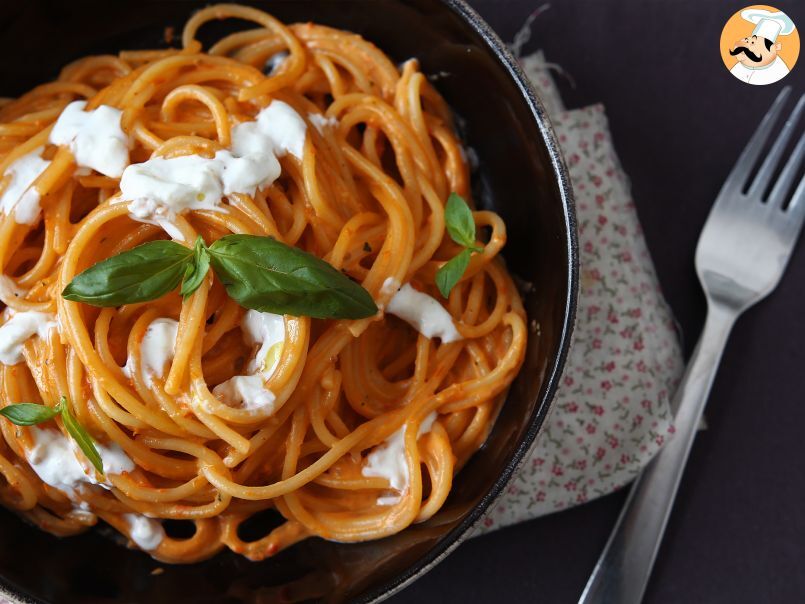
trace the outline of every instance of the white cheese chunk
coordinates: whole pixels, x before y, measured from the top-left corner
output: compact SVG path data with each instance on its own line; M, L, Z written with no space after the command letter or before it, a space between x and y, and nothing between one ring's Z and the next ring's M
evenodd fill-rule
M158 318L151 322L147 328L140 345L140 370L144 381L150 385L154 376L162 378L166 367L174 358L176 342L178 331L178 322L172 319L164 318ZM123 371L127 377L131 377L131 370L133 362L130 356Z
M47 338L49 330L57 326L55 316L49 313L33 311L27 311L13 313L0 328L0 363L7 365L14 365L23 361L23 350L25 342L35 335L43 339ZM11 313L6 312L6 317Z
M275 394L265 387L265 382L274 372L279 362L285 339L285 323L283 315L249 310L245 315L241 326L247 342L259 348L247 366L248 375L235 376L213 388L213 394L228 404L233 404L249 410L266 410L270 413L274 413Z
M265 387L263 374L258 373L251 375L243 375L235 376L213 388L213 394L228 404L235 404L246 410L266 410L271 415L274 411L274 405L276 398L273 392Z
M99 483L96 479L94 470L73 441L57 430L34 427L29 428L34 444L28 455L28 463L43 482L63 492L71 498L75 498L78 487L83 484L99 484L105 488L110 488L108 482ZM104 474L115 475L133 471L136 466L117 444L103 445L95 443L103 463Z
M301 161L303 157L307 126L305 122L291 106L281 101L275 100L258 114L257 123L259 130L270 141L277 156L282 156L289 152Z
M8 182L0 198L0 210L7 216L13 216L15 221L19 224L34 224L41 213L39 192L32 185L37 178L47 169L51 162L40 157L44 147L38 147L33 151L17 159L9 165L4 175Z
M156 550L166 536L162 523L158 520L154 519L138 514L129 513L122 515L130 527L130 537L133 542L144 551L151 551Z
M122 111L104 104L93 110L85 111L86 101L74 101L65 107L50 133L49 142L56 145L68 146L73 154L77 165L81 168L90 168L112 178L119 178L129 164L129 151L131 140L122 129L121 124Z
M388 437L382 444L378 446L367 456L365 464L362 469L362 475L366 477L377 477L384 478L388 481L390 488L398 492L398 496L380 496L377 501L378 505L393 505L399 502L401 495L409 488L410 478L405 456L405 425ZM437 418L436 412L432 412L423 419L418 428L417 437L429 432Z
M440 338L443 343L448 343L463 339L456 328L451 315L436 299L415 289L409 284L404 284L392 298L386 306L385 311L402 319L428 338Z
M281 167L277 157L290 152L301 160L306 137L306 123L287 103L276 100L258 113L256 120L239 124L232 129L232 149L218 151L212 159L196 155L169 158L153 157L145 162L129 166L123 173L120 185L121 191L120 201L128 203L130 217L138 221L161 226L173 239L184 240L175 222L177 215L196 210L227 211L222 202L224 197L235 194L254 195L256 191L273 183L281 175Z

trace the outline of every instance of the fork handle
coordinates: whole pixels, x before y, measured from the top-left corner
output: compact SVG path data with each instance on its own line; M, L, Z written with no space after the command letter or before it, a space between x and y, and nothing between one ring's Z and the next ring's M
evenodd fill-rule
M674 421L675 434L643 471L633 485L616 524L579 601L579 604L639 604L642 600L693 441L726 343L738 313L712 302L708 306L708 312L704 329L673 401L672 408L677 409Z

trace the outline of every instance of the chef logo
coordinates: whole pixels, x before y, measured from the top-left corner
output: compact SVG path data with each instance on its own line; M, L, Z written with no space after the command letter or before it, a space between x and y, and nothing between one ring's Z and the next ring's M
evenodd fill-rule
M765 85L774 83L782 79L793 69L798 57L800 44L799 37L795 24L786 14L773 7L765 5L753 5L736 13L729 19L722 32L721 41L721 55L725 65L732 75L743 82L754 85Z

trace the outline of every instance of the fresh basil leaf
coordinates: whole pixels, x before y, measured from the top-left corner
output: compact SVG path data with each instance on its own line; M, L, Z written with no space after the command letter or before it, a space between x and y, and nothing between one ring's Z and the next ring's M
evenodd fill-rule
M182 296L186 298L196 291L203 281L209 269L210 263L210 256L206 244L200 235L196 241L193 252L194 254L192 263L188 264L186 268L182 283L181 292Z
M68 433L73 439L87 458L101 475L104 475L102 459L95 445L94 439L88 433L78 422L70 412L68 400L63 395L59 405L63 424Z
M226 235L208 247L213 269L226 288L228 294L242 306L259 311L327 319L356 319L368 317L377 313L377 308L370 294L359 285L321 259L306 252L284 244L272 238L241 234Z
M445 298L449 297L450 292L462 277L468 266L472 252L469 248L464 250L440 267L436 272L435 281L440 292Z
M109 307L157 299L176 288L184 275L187 265L193 260L193 250L172 241L159 240L143 244L97 263L75 277L62 292L62 296L68 300L87 303L94 306Z
M448 199L445 210L445 219L447 231L452 239L457 243L465 247L474 247L476 238L476 225L475 225L472 212L465 200L455 192L452 192Z
M16 425L21 426L33 426L51 420L60 413L59 407L51 407L42 404L28 403L12 404L0 409L0 414Z

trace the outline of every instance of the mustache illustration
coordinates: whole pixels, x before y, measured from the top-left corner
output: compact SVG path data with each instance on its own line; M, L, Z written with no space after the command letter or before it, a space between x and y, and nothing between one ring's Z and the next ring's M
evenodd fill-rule
M730 50L729 53L731 56L735 56L741 54L739 53L744 53L751 61L755 62L759 62L763 59L761 56L754 53L746 47L742 46L737 46L734 50Z

